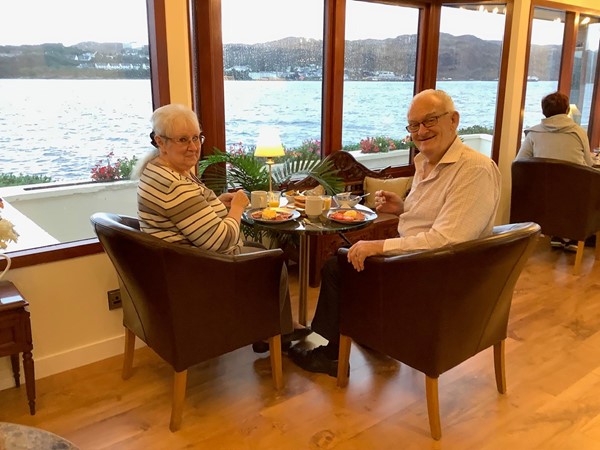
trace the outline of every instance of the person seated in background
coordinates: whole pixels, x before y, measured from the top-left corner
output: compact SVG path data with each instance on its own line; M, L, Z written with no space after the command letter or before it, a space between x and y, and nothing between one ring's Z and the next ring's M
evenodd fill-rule
M545 117L540 124L524 130L525 138L515 159L524 159L533 157L550 158L587 166L594 166L588 138L586 131L580 126L568 115L570 108L569 97L561 92L554 92L545 96L541 101L542 111ZM577 252L577 242L557 237L551 237L551 247Z
M240 226L242 213L249 202L247 195L242 190L217 196L193 173L199 159L201 146L204 140L196 113L188 107L180 104L169 104L156 109L153 114L151 139L155 149L141 159L134 171L139 179L137 194L138 214L141 230L173 244L184 245L224 254L237 254L261 250L255 246L244 246ZM293 325L287 279L287 270L285 264L281 274L280 297L282 343L286 346L310 333L311 329ZM268 344L261 342L253 345L253 349L258 352L268 352Z
M420 152L414 160L416 170L410 192L404 201L396 194L386 191L376 191L376 211L399 215L398 231L400 237L382 240L360 241L351 246L348 252L348 260L357 271L363 271L366 257L377 255L395 255L413 251L437 248L487 236L491 234L500 198L500 173L493 160L463 144L457 133L460 117L450 96L443 91L430 89L418 93L412 100L407 116L408 122L407 130ZM336 257L327 260L322 270L322 281L315 315L311 325L312 330L329 340L328 344L310 350L297 346L290 348L289 355L298 366L308 371L326 373L333 377L337 374L339 343L339 304L344 300L339 298L340 272ZM430 275L435 283L435 274Z

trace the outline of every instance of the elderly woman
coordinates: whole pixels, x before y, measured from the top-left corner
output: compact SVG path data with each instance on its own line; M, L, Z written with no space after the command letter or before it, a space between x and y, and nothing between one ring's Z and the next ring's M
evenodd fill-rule
M138 195L138 214L141 230L171 243L196 247L209 251L226 254L236 254L257 251L256 247L244 246L240 229L241 216L249 201L245 193L240 190L233 193L224 193L218 197L197 178L193 171L200 157L200 149L204 139L198 119L194 111L184 105L170 104L156 109L152 117L152 144L157 148L139 162L136 170L139 175ZM310 329L293 326L287 280L287 268L282 269L280 294L282 341L285 345L310 333ZM261 342L253 345L254 351L263 352L268 351L268 344Z

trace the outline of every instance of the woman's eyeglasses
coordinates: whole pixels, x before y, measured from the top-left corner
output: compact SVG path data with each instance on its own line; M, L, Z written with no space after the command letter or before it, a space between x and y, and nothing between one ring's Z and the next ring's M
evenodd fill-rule
M205 136L202 134L196 135L189 137L185 136L177 138L172 138L167 136L161 135L162 138L169 140L171 140L177 144L187 147L191 143L196 146L203 144L205 140Z

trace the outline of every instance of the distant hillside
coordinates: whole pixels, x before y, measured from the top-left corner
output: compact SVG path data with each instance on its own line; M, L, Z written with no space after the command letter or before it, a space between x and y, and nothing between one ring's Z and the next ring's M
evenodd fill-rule
M224 66L226 74L236 79L248 79L249 73L276 72L286 78L296 78L300 75L306 75L309 79L321 72L322 58L322 41L302 38L287 38L281 40L260 44L230 44L224 46ZM373 39L350 41L346 44L345 59L345 76L349 79L371 79L375 76L382 80L382 74L400 80L411 79L416 62L416 35L402 35L395 38L380 40ZM499 77L501 45L501 41L486 41L470 35L456 36L442 33L440 41L438 79L471 80L494 80ZM541 80L556 79L560 62L560 46L540 46L534 45L531 52L533 62L529 72Z
M148 51L148 46L137 48L131 48L122 43L105 43L86 42L66 47L62 44L58 43L35 45L9 46L0 46L0 78L150 78L150 69Z
M0 46L0 78L150 78L148 47L131 48L121 43L105 43L83 42L69 47L58 44L11 46ZM300 80L320 79L322 75L322 40L289 37L278 41L256 44L228 44L224 46L224 74L231 79L249 79L280 78ZM402 35L395 38L380 40L371 39L347 42L345 56L345 75L347 79L362 80L382 79L391 80L412 80L416 58L416 35ZM493 80L499 77L501 41L487 41L468 35L458 37L442 33L440 42L438 78L458 80ZM532 63L529 73L543 80L556 79L560 62L560 46L534 46L531 53Z

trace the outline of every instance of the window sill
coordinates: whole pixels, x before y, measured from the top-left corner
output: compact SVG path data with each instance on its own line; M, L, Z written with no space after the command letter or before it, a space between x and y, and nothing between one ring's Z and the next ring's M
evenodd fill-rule
M43 247L7 252L11 259L11 269L26 267L73 258L95 254L103 252L103 248L96 238L83 240L66 243L61 243ZM6 261L0 260L0 270L4 269L6 265Z

